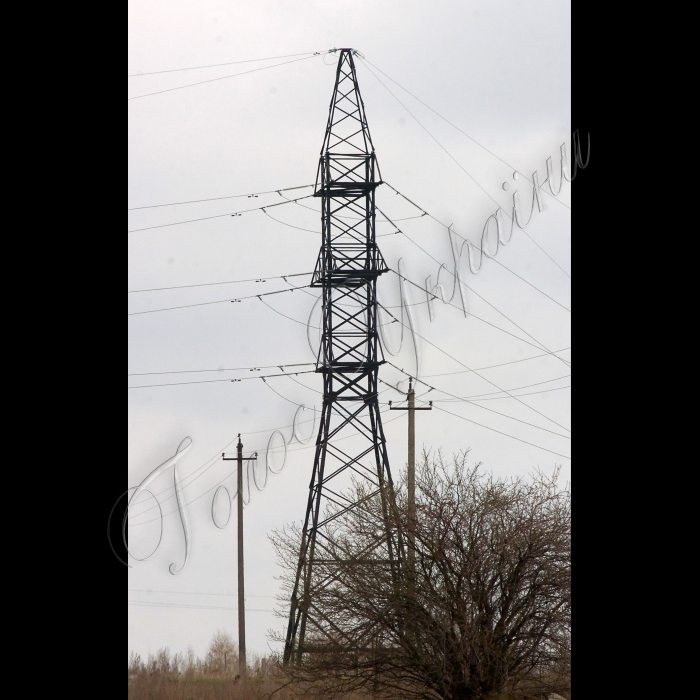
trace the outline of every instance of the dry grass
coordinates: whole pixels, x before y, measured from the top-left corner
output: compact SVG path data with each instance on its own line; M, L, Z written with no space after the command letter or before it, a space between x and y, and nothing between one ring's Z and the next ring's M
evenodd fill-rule
M249 659L247 684L243 684L237 675L238 659L236 646L226 633L217 631L204 659L196 658L191 650L186 654L171 654L166 647L143 661L139 655L132 654L129 660L128 673L128 700L266 700L272 696L275 700L296 700L295 696L282 687L283 682L277 680L273 673L273 665L268 658L256 657Z
M129 678L128 700L267 700L281 685L270 678L250 678L246 688L231 677L224 677L200 675L190 677L160 674L136 676ZM274 693L274 700L296 700L296 696L283 689Z
M197 658L192 650L184 654L171 654L167 648L159 650L155 655L151 654L144 662L139 655L133 654L129 657L128 674L128 700L308 700L312 696L317 699L318 694L287 685L286 679L282 678L273 659L257 656L248 659L248 680L245 687L237 676L238 664L237 648L231 637L220 630L214 636L204 659ZM487 700L571 700L569 693L563 698L553 694L549 696L531 695L522 691L511 695L491 696ZM326 693L324 700L349 700L374 700L372 696L359 693L343 694L332 697Z

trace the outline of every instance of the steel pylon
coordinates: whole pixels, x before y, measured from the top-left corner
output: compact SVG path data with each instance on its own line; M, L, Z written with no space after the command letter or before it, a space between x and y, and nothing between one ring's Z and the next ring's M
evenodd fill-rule
M368 556L397 572L400 565L402 547L399 533L391 530L387 516L394 503L393 486L378 401L378 367L385 362L378 339L376 279L388 269L375 241L375 190L382 181L366 119L351 49L340 49L336 78L317 174L315 194L322 202L322 244L310 286L322 289L322 334L316 369L324 378L323 404L302 537L298 567L291 602L283 662L297 661L327 640L331 644L357 649L362 640L343 637L342 631L314 605L314 599L334 575L324 560L323 574L315 574L314 563L331 545L322 529L342 513L361 505L348 499L331 482L349 471L371 483L371 496L380 496L385 518L386 536ZM334 503L335 514L328 517L324 507ZM317 642L304 644L307 637Z

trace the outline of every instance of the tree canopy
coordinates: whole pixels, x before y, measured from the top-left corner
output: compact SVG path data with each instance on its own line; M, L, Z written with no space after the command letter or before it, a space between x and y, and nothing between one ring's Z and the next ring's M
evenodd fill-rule
M412 698L430 700L472 700L495 697L547 697L548 693L570 694L570 589L571 517L570 490L559 485L559 472L548 476L538 471L526 478L496 478L476 466L468 467L466 451L447 464L440 453L424 455L416 470L416 520L407 520L405 481L397 485L388 523L379 496L371 497L367 482L354 482L348 498L362 504L335 517L319 534L323 542L322 554L316 556L310 602L323 625L309 626L299 662L288 665L284 671L310 694L332 699L353 692L369 693L375 698ZM271 536L284 570L285 590L290 594L298 564L300 529L292 525ZM402 554L400 563L383 561L373 555L390 528L402 533Z

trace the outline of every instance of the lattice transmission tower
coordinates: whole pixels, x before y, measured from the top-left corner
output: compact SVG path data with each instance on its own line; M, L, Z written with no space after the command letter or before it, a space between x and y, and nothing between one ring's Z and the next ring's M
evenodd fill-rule
M375 190L382 182L361 98L351 49L341 49L314 191L322 203L322 242L311 285L322 289L322 334L316 369L324 378L323 404L295 584L293 589L284 656L285 663L313 650L304 637L338 639L338 629L314 604L314 598L333 578L325 560L322 574L313 565L330 548L322 529L335 517L359 505L340 493L332 481L349 470L372 483L371 496L380 496L385 515L393 506L394 492L378 401L378 367L385 362L378 339L376 281L388 269L375 241ZM372 557L398 572L402 548L399 532L391 532L385 516L386 536ZM328 516L324 509L328 502L335 505L335 514ZM350 646L359 640L343 640Z

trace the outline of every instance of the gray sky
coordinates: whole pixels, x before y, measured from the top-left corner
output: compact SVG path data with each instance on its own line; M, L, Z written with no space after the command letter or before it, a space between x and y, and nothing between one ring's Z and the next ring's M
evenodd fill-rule
M489 194L484 193L357 59L358 78L383 179L477 245L485 221L499 204L509 212L515 188L527 214L532 187L512 170L546 179L546 159L551 155L558 181L559 144L570 146L570 4L552 1L428 2L388 1L236 2L154 0L130 4L128 73L133 74L351 47L508 164L504 164L377 73L404 105ZM481 378L463 370L522 360L545 352L486 324L484 320L537 345L556 350L570 347L570 313L516 277L513 271L570 310L570 260L571 183L564 183L559 201L543 194L547 206L495 258L513 272L487 259L479 275L466 274L468 308L483 322L437 302L432 323L425 304L413 306L418 332L442 351L419 339L423 378L437 388L424 398L487 429L437 410L417 414L417 444L451 453L470 447L472 458L499 475L526 475L536 466L548 472L560 463L564 480L570 476L570 451L570 440L490 411L569 436L570 414L570 366L548 356L484 370ZM234 493L233 462L210 461L241 431L246 453L264 449L274 427L289 440L295 404L320 405L321 376L310 374L290 378L194 384L129 390L128 486L136 486L189 435L195 443L178 466L190 529L191 556L182 574L171 576L167 566L184 561L184 541L172 491L172 468L152 484L165 514L161 547L147 562L135 562L129 573L129 601L149 604L129 606L129 648L144 654L163 646L203 653L213 632L220 627L237 636L235 522L220 530L211 522L212 491L222 482ZM336 58L330 55L129 101L129 208L237 195L313 184L333 86ZM254 376L265 372L215 370L313 361L304 326L314 299L299 291L265 298L278 314L256 299L129 316L129 373L214 370L208 373L129 376L129 386ZM294 203L269 210L279 224L260 211L129 233L129 290L269 277L312 271L320 243L320 216ZM313 440L306 446L291 442L283 472L273 476L245 509L248 649L267 652L266 630L283 626L272 614L278 572L267 533L304 515L313 456ZM281 279L262 282L129 294L129 313L226 299L286 288ZM129 230L224 214L282 201L279 194L129 211ZM292 58L129 78L129 97L235 74ZM402 257L405 276L418 283L436 275L438 264L399 233L378 239L383 255L392 269ZM452 268L446 229L427 217L397 222L401 229L432 256ZM392 472L399 474L406 462L406 412L384 415ZM378 189L377 204L391 219L415 216L418 212L384 185ZM144 516L129 532L136 553L146 552L158 538L158 522ZM449 398L438 388L464 398L496 391L490 382L524 396L521 401L492 397L477 404L436 401ZM399 303L397 277L389 273L378 282L380 298L390 307ZM410 340L393 362L408 370L413 366ZM379 377L395 383L402 375L385 365ZM411 302L423 302L426 296L409 285ZM387 389L379 400L399 400L399 394ZM393 226L381 222L377 233L392 233ZM318 199L300 203L318 210ZM450 292L452 277L442 274Z

